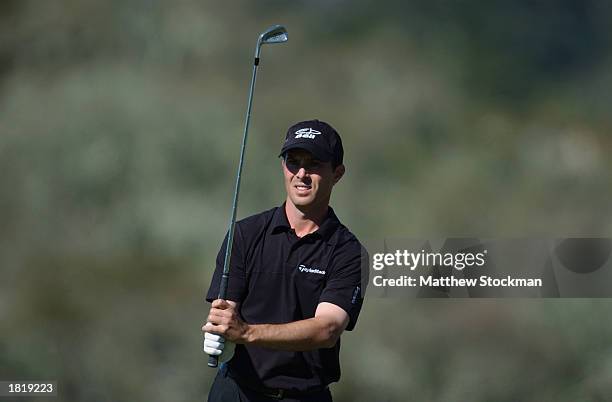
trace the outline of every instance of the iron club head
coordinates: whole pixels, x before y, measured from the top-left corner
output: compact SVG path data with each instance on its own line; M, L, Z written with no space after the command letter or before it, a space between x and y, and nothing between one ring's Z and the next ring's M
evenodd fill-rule
M258 39L256 48L255 57L259 59L261 45L266 44L270 44L283 43L288 40L288 35L287 31L285 27L280 25L275 25L270 27L262 33L260 35Z

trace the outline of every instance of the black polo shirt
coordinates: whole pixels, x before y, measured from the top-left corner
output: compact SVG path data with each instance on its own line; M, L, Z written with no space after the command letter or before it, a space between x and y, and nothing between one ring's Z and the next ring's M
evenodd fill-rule
M240 313L245 322L252 324L274 324L287 323L314 317L317 305L322 302L332 303L345 310L350 318L347 330L352 330L355 326L362 304L361 261L367 261L367 253L356 238L338 219L330 206L328 215L317 231L299 238L289 224L283 205L237 222L234 236L227 299L241 303ZM340 345L339 340L334 347L303 352L282 351L253 345L237 345L234 356L229 363L230 374L255 387L279 388L306 391L323 387L340 379L339 353ZM214 275L206 299L210 302L217 298L227 239L227 235L218 254Z

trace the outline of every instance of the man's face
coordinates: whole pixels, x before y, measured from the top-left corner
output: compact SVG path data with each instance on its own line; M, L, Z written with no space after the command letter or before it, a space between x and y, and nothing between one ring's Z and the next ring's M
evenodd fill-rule
M282 162L285 186L289 201L299 207L326 207L329 203L330 198L333 186L338 182L344 173L344 166L342 165L332 168L331 162L323 162L316 159L310 152L300 149L293 149L288 151Z

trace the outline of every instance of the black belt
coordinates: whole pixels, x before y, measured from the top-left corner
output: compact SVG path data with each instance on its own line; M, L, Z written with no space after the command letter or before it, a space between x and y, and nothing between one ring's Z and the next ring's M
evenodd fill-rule
M314 395L327 390L327 386L321 388L303 391L275 388L270 388L245 382L234 376L230 372L228 374L238 385L266 397L279 400L286 398L299 398Z

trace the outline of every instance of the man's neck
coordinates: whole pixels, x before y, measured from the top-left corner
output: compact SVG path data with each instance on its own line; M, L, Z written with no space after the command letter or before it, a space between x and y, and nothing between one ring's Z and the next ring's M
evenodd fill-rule
M300 208L296 206L288 199L285 204L285 212L289 223L298 237L302 237L317 230L321 225L327 216L329 208L328 205L318 208Z

